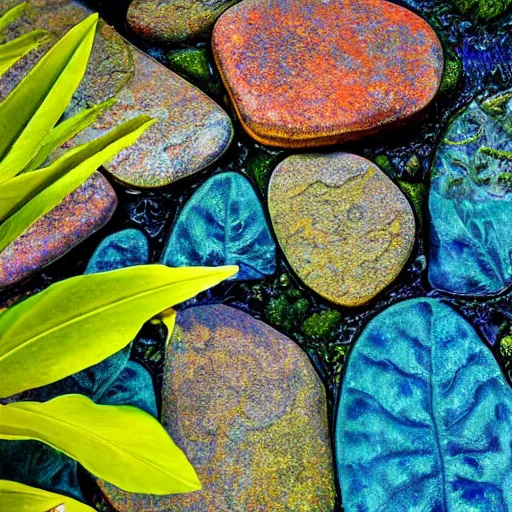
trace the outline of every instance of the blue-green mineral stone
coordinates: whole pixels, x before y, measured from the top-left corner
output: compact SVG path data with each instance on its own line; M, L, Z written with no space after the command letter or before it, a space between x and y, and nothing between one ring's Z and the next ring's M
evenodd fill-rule
M494 295L505 291L512 283L512 139L500 125L474 101L469 107L455 118L439 147L433 169L429 199L430 223L430 246L429 279L434 288L455 294L472 295Z
M276 266L275 245L261 204L250 182L239 173L227 172L212 177L196 191L181 212L173 228L163 253L161 261L166 265L175 267L188 266L215 266L236 264L241 268L235 279L241 280L260 279L275 272Z
M403 512L410 511L449 512L506 512L512 510L512 391L493 355L474 330L455 310L439 301L428 299L414 299L394 305L373 319L362 333L349 355L343 382L335 432L338 472L345 512Z
M85 274L96 273L103 272L138 265L146 264L149 260L149 247L147 239L143 233L135 229L127 229L108 236L101 242L88 263Z

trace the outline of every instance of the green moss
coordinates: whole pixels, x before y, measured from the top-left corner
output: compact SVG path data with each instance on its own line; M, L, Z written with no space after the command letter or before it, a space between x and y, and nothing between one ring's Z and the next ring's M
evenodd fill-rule
M315 313L304 321L301 328L302 332L306 335L319 340L327 340L333 337L335 331L340 324L341 320L341 315L338 311L332 310L327 310L319 313Z
M297 327L303 322L310 310L310 304L308 300L301 297L300 291L294 290L285 293L275 298L270 299L269 303L265 310L265 316L269 323L276 327L286 331L290 331Z
M512 358L512 335L503 338L500 343L500 351L501 355L505 358Z
M175 50L168 53L167 60L169 67L178 74L204 89L208 93L215 95L220 93L221 89L220 81L217 75L213 72L209 62L209 55L206 48L190 48L186 49Z
M409 200L412 205L418 220L421 222L423 221L423 204L426 194L426 186L422 183L411 183L401 180L396 180L399 187Z
M255 148L248 156L245 164L247 172L253 177L262 193L265 192L268 177L274 168L277 162L278 153L271 152L263 149Z
M394 177L396 174L396 172L388 157L385 155L377 155L374 160L376 165L382 170L390 177Z
M452 2L455 6L464 16L485 22L490 21L502 15L512 4L512 0L452 0Z
M460 60L458 56L450 49L445 50L445 65L441 84L439 90L440 94L446 94L452 92L456 87L460 79L462 71L462 65Z

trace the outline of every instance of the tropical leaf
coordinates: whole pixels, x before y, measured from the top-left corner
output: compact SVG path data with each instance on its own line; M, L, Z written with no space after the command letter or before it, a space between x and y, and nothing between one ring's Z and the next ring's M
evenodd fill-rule
M239 269L235 266L214 268L170 268L160 265L145 265L116 270L109 272L74 277L54 284L45 290L8 309L0 317L0 397L8 396L31 388L49 384L101 361L127 345L135 336L141 327L148 319L233 275Z
M98 15L93 14L74 27L50 49L0 105L0 184L20 173L36 154L42 142L64 112L81 80L85 72L94 39Z
M0 501L2 505L2 512L39 512L48 511L57 507L63 504L66 512L94 512L94 509L72 498L47 491L9 480L0 480Z
M336 427L336 445L339 478L345 511L401 511L409 510L473 512L505 512L512 509L512 428L512 392L491 352L480 339L472 327L452 309L439 301L428 299L416 299L403 302L388 309L372 320L357 341L349 357L343 382Z
M260 202L249 181L241 175L231 172L213 176L197 190L185 206L177 219L162 255L162 263L171 266L236 264L241 267L236 279L260 279L275 272L276 264L274 243Z
M37 153L29 164L25 167L24 172L33 170L41 166L52 152L64 144L81 131L85 129L92 124L108 109L116 103L116 98L112 98L103 102L88 109L84 109L72 117L63 121L53 128L43 140Z
M2 406L2 423L0 427L0 438L15 440L36 439L57 449L78 461L93 474L129 492L160 494L182 493L200 489L201 485L194 470L181 450L175 445L159 422L148 414L134 407L122 406L98 405L82 395L65 395L46 402L17 402Z
M12 66L25 55L34 49L49 41L51 37L50 37L49 33L43 30L34 30L15 39L4 44L0 44L0 77Z
M176 319L176 312L173 308L168 310L161 313L159 319L165 326L167 330L167 333L165 345L167 347L172 337L174 330Z
M122 149L136 141L145 130L156 122L147 116L143 115L122 124L101 137L67 152L47 168L20 175L3 184L0 199L0 220L8 217L0 227L0 252L40 218L51 210L93 174L99 166L110 159Z

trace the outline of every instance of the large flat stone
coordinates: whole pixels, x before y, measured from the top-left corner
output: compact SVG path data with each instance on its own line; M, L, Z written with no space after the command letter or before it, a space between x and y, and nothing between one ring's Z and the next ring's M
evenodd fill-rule
M220 305L193 308L178 313L176 329L167 350L164 374L162 420L165 427L178 446L182 448L198 473L204 489L193 493L160 497L126 493L106 484L101 484L111 503L121 512L179 512L229 511L234 512L262 511L283 512L291 511L332 512L334 504L333 468L326 410L325 390L307 357L294 342L261 322L238 310Z
M292 156L280 163L272 174L269 185L269 210L276 235L283 251L293 269L304 283L320 295L335 303L346 306L361 306L395 280L407 261L414 243L415 223L411 206L398 188L378 167L362 157L345 153L327 154L308 154Z
M434 32L425 21L407 9L383 0L245 0L225 12L215 25L213 36L214 54L226 86L245 129L259 142L282 147L312 147L341 142L362 137L405 120L424 109L434 97L440 84L443 70L442 46Z
M119 102L91 127L73 140L71 145L89 141L126 120L145 113L160 121L153 126L134 144L123 151L104 167L117 179L130 185L141 187L156 187L165 185L203 169L220 157L230 144L232 137L232 125L229 117L222 108L201 91L136 48L124 39L112 28L101 21L86 75L67 112L68 116L116 95ZM33 9L9 30L8 37L23 33L35 27L48 29L54 36L53 42L93 11L78 2L66 0L32 0ZM52 46L49 44L24 58L0 79L0 99L6 96L36 62ZM0 0L0 11L21 2L16 0Z

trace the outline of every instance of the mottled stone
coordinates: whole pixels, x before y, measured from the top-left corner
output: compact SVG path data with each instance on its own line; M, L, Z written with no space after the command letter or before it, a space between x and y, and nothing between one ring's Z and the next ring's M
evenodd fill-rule
M73 113L80 109L92 106L114 96L130 81L134 71L134 66L129 45L116 31L102 20L100 20L91 56L84 79L74 96L69 113ZM53 36L51 42L27 55L0 79L0 98L5 97L47 51L52 45L77 23L93 12L79 2L66 0L30 0L32 8L7 30L7 37L10 38L36 28L48 30ZM0 11L21 3L21 0L0 0Z
M118 104L112 108L96 123L76 138L77 142L83 142L98 137L125 119L129 119L141 114L147 114L157 119L158 123L148 129L132 147L124 149L104 167L122 182L141 187L156 187L166 185L183 177L188 176L208 166L222 155L231 142L233 131L230 118L216 103L198 89L145 54L133 47L132 52L136 69L134 78L118 95Z
M101 22L101 29L96 39L95 46L86 76L66 114L69 117L80 109L102 101L117 94L119 102L91 127L74 139L69 145L90 141L123 121L146 113L160 121L146 131L136 143L121 152L104 167L118 179L128 184L143 187L156 187L165 185L203 169L220 157L230 144L232 136L232 126L229 116L208 96L127 42L109 26ZM49 29L55 36L55 40L92 12L78 2L66 0L31 0L36 9L11 30L9 37L26 31L35 26ZM6 95L48 47L25 58L3 77L0 83L0 99ZM0 7L18 3L10 0L0 0Z
M0 253L0 288L7 287L28 277L35 272L48 265L66 253L103 226L109 221L117 205L117 196L108 182L98 171L82 185L67 197L56 207L38 220L24 233Z
M433 98L441 82L443 70L442 44L427 23L409 10L383 0L245 0L224 13L215 26L213 36L213 49L223 79L245 129L259 142L282 147L309 147L341 142L365 136L385 127L401 122L425 108Z
M429 201L430 227L429 281L436 288L450 293L466 295L494 295L505 291L512 283L512 137L507 134L502 124L495 121L492 116L483 111L477 102L473 102L470 106L455 117L438 149L432 172Z
M165 42L181 42L207 35L217 19L223 12L239 0L134 0L130 5L127 15L127 23L134 33L147 39Z
M233 278L239 280L261 279L274 273L276 268L276 248L261 204L250 182L242 175L232 172L227 172L212 177L197 190L180 212L163 252L161 262L171 267L238 265L240 270Z
M291 266L303 282L320 295L337 304L348 306L357 306L365 304L395 279L407 261L413 246L415 226L413 212L406 198L387 176L374 164L359 156L343 153L311 154L291 156L278 165L271 177L269 185L269 209L276 236Z
M326 411L325 391L308 358L292 341L263 323L235 309L220 305L193 308L178 313L176 329L167 350L164 374L162 420L165 427L178 446L182 448L198 473L204 489L193 493L163 497L131 494L116 489L108 484L101 484L112 504L121 512L200 512L213 511L332 512L334 505L333 469Z
M95 273L108 271L132 266L145 264L149 262L149 246L148 241L143 233L135 229L127 229L107 236L99 245L89 261L85 273Z

